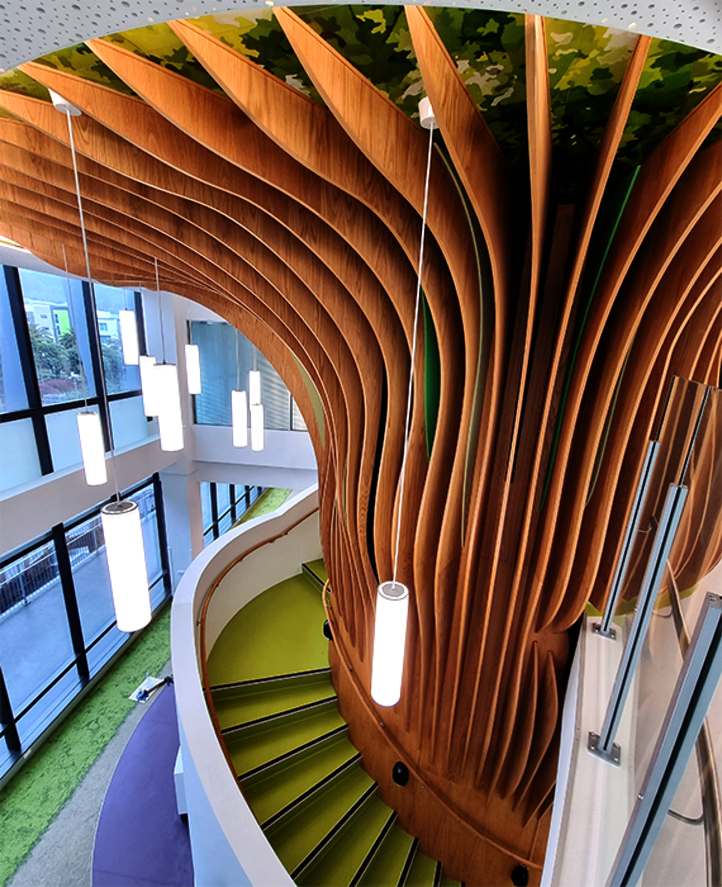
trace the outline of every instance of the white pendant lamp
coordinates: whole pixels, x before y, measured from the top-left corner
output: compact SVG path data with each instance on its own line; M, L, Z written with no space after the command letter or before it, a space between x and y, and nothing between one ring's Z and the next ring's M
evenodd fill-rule
M158 398L156 377L155 373L156 361L155 357L150 355L141 355L139 358L139 366L144 412L146 416L150 418L157 417L160 410L159 397Z
M150 622L150 599L140 515L137 503L127 500L120 500L117 470L111 448L111 458L118 501L111 503L100 509L116 619L119 630L126 632L136 631ZM94 294L89 261L89 254L84 221L71 118L80 114L79 110L51 91L51 98L55 107L66 115L67 121L88 282L94 302ZM104 401L106 420L110 429L110 417L107 396ZM96 342L99 353L102 347L96 323L95 328ZM79 428L82 421L90 425L91 419L81 419L82 413L78 415ZM105 390L105 380L101 361L101 377L100 382Z
M261 403L252 404L250 406L251 442L251 449L254 451L262 451L264 448L264 409Z
M99 412L87 409L77 412L77 423L86 481L88 485L103 485L108 481L105 454L105 449Z
M201 383L201 374L199 350L198 345L190 344L185 344L186 373L188 393L192 395L200 395L202 390Z
M394 706L400 699L408 616L409 596L408 588L400 582L388 581L380 584L377 592L371 694L376 703L383 706Z
M232 390L231 394L232 436L233 446L239 448L248 446L248 414L247 391Z
M180 394L177 365L164 363L152 368L157 395L160 405L158 420L161 450L169 452L183 450L183 428L180 401Z
M145 627L150 621L151 609L142 531L139 508L135 501L123 500L106 505L100 510L117 624L120 631L133 632Z
M393 706L399 702L401 694L409 602L409 591L407 586L397 581L397 573L401 520L403 506L405 471L407 461L413 386L413 372L416 351L429 187L433 140L433 130L437 127L430 101L426 98L421 101L419 109L422 126L430 130L426 174L413 332L409 377L404 446L400 476L399 504L397 512L396 541L394 552L393 580L380 583L377 591L371 685L371 696L379 706Z
M139 347L136 318L135 314L132 310L123 309L119 311L119 320L121 339L124 361L125 365L138 365L139 361Z

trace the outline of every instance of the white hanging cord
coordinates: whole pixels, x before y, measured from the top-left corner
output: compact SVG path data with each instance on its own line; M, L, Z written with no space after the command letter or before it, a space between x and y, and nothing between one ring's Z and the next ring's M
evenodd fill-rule
M400 478L399 506L397 515L396 538L394 554L393 577L393 583L396 584L399 549L400 533L403 506L405 473L410 433L411 411L413 383L418 326L425 237L427 216L429 185L433 143L433 126L429 131L429 139L426 174L418 271L410 369L405 429L404 445Z
M241 390L240 372L239 351L239 334L237 329L235 329L235 344L236 358L237 380L237 390Z
M161 308L161 297L159 281L158 261L156 256L154 260L155 264L156 290L157 290L158 310L161 339L162 351L162 361L164 365L166 362L166 358L165 345L163 320Z
M68 307L72 323L78 357L79 370L83 387L83 397L85 410L88 411L88 400L87 402L88 389L87 378L85 373L83 361L81 357L78 336L78 332L69 277L68 265L65 245L61 244L64 263Z
M99 330L97 318L97 306L95 297L94 286L91 275L89 260L89 255L79 181L71 115L67 108L65 112L67 118L76 189L87 276L91 297L91 303L96 315L93 319L93 326L99 358L100 384L102 388L102 394L98 396L104 406L104 412L106 420L108 434L112 435L108 396ZM111 444L110 453L117 500L121 499L119 491L119 482L113 447Z

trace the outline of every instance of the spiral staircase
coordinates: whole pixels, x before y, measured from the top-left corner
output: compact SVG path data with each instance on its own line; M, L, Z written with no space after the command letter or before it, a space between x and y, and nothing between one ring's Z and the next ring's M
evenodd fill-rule
M296 884L320 887L403 885L414 887L459 884L444 875L441 864L420 853L417 840L398 825L395 814L376 794L376 783L364 772L362 758L350 741L330 679L321 592L327 577L323 560L304 564L302 573L270 588L251 602L226 627L208 657L209 701L228 758L238 778L239 786L273 849Z

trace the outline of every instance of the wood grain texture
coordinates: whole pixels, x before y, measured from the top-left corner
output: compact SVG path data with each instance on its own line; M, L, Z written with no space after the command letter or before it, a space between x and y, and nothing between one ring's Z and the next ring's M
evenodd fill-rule
M218 91L107 40L89 40L88 49L135 93L129 96L69 71L31 62L22 71L82 109L74 127L93 275L103 283L155 287L155 261L163 287L201 302L237 326L273 362L304 412L318 462L321 540L333 590L331 666L341 710L381 796L453 878L480 885L505 884L516 862L524 862L539 883L553 801L564 690L571 654L569 630L590 600L600 607L606 595L648 440L656 433L673 375L718 386L722 355L722 163L718 143L703 147L722 110L722 87L712 90L674 131L644 157L588 306L583 272L597 261L589 252L607 224L600 208L618 183L614 164L625 137L651 40L638 37L599 140L585 186L570 198L557 157L544 20L529 14L524 22L527 170L511 167L426 10L411 6L403 13L421 77L412 87L429 95L439 127L433 143L423 287L425 335L410 366L428 135L312 26L313 13L274 9L275 18L323 105L188 20L170 25ZM52 264L83 275L84 263L66 121L48 102L0 89L0 174L0 230ZM721 559L719 398L717 394L691 465L689 504L671 560L681 583L690 588ZM369 696L375 585L391 576L395 556L412 593L403 699L394 709L380 709ZM701 389L676 381L659 461L658 487L675 474ZM413 401L399 550L395 552L408 377L413 377ZM637 544L623 596L633 601L649 544ZM390 780L391 765L400 758L410 767L411 784L403 791ZM646 528L661 505L657 489L643 515Z

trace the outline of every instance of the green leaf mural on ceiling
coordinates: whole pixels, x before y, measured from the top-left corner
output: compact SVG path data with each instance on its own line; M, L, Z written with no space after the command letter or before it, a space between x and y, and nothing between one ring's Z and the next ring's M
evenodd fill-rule
M563 20L545 20L549 68L555 169L563 171L563 199L574 200L578 188L584 183L614 104L637 34ZM424 7L506 158L522 179L528 174L524 16L495 11ZM418 117L418 102L425 92L409 33L403 6L338 6L295 7L295 12L411 118ZM638 163L722 80L722 56L655 38L651 46L617 160L615 176L621 176ZM227 45L317 101L322 102L269 7L204 16L193 20ZM220 88L166 24L154 24L105 38L220 93ZM133 93L81 43L44 56L39 61L60 70L66 70L126 93ZM0 88L48 100L47 91L17 70L0 75ZM722 123L708 139L720 138Z

